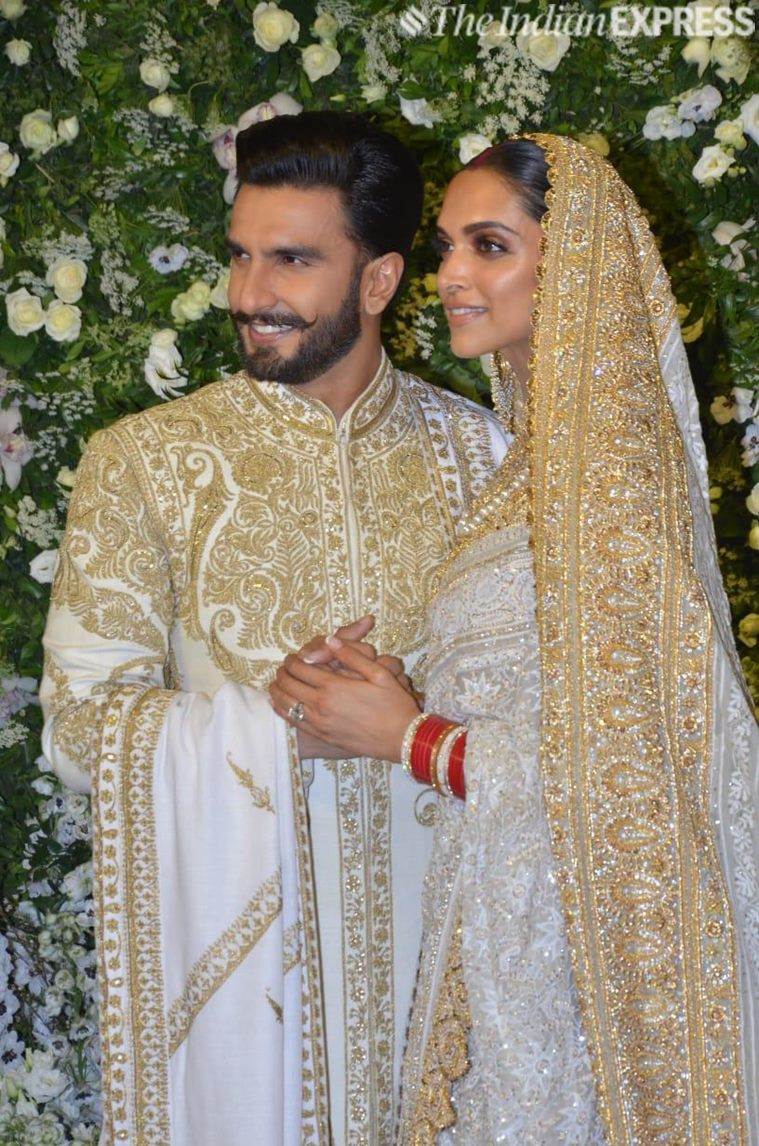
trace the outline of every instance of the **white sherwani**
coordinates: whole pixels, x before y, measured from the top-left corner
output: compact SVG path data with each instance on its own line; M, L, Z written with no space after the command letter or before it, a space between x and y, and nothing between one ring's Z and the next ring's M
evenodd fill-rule
M507 443L490 413L392 368L385 355L376 377L337 425L327 407L281 385L236 375L176 401L124 419L91 439L78 473L46 634L44 749L63 780L93 797L106 1141L201 1146L315 1142L388 1143L392 1140L401 1055L418 953L420 888L429 850L430 796L385 762L352 760L298 764L291 733L272 712L264 690L282 656L311 637L371 612L378 618L372 637L383 650L414 660L421 649L425 603L460 516L502 458Z

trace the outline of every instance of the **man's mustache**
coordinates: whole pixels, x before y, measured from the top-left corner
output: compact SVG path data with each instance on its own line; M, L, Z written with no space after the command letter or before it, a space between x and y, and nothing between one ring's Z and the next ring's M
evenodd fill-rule
M230 311L231 317L237 325L247 325L253 322L264 325L275 325L286 326L296 329L304 330L309 329L313 326L315 321L308 322L296 315L265 311L249 313L238 311Z

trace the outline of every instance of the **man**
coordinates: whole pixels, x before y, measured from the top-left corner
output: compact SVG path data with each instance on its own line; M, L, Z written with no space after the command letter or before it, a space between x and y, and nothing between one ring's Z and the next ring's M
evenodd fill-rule
M380 343L380 321L399 284L421 212L422 188L418 166L398 140L349 115L308 113L257 124L237 136L239 188L228 234L231 257L229 299L245 370L191 395L122 420L90 441L77 477L46 633L45 750L62 779L83 791L92 783L106 1129L109 1140L202 1146L310 1142L390 1143L399 1066L417 956L420 887L427 854L428 809L407 777L382 762L318 759L319 745L302 742L273 714L264 690L282 658L310 637L372 612L377 643L392 655L415 655L421 646L424 603L463 509L500 460L506 443L493 415L393 369Z

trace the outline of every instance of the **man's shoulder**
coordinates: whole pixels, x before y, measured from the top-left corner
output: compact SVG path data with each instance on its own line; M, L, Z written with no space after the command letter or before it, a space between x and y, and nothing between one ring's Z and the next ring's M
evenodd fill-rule
M498 434L504 434L503 428L496 414L491 410L462 395L446 389L437 384L425 380L415 375L405 372L400 372L405 387L410 396L422 404L450 417L458 418L486 426Z
M173 439L204 437L204 431L213 421L218 419L219 413L225 407L230 388L234 383L236 376L229 376L203 385L191 393L122 417L93 437L97 439L105 438L123 443L127 441L137 442L160 439L169 428Z

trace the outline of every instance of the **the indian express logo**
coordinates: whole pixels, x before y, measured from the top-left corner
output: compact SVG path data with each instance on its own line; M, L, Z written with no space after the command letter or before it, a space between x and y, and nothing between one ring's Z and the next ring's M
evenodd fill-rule
M632 38L639 36L657 37L667 33L683 37L750 37L755 31L755 10L747 4L733 8L727 5L715 6L615 5L601 12L580 12L552 2L544 12L535 18L514 5L506 5L497 11L479 14L470 10L466 4L409 7L399 17L399 29L407 36L457 36L478 37L486 34L513 37L520 34L550 33L581 37L594 35Z

